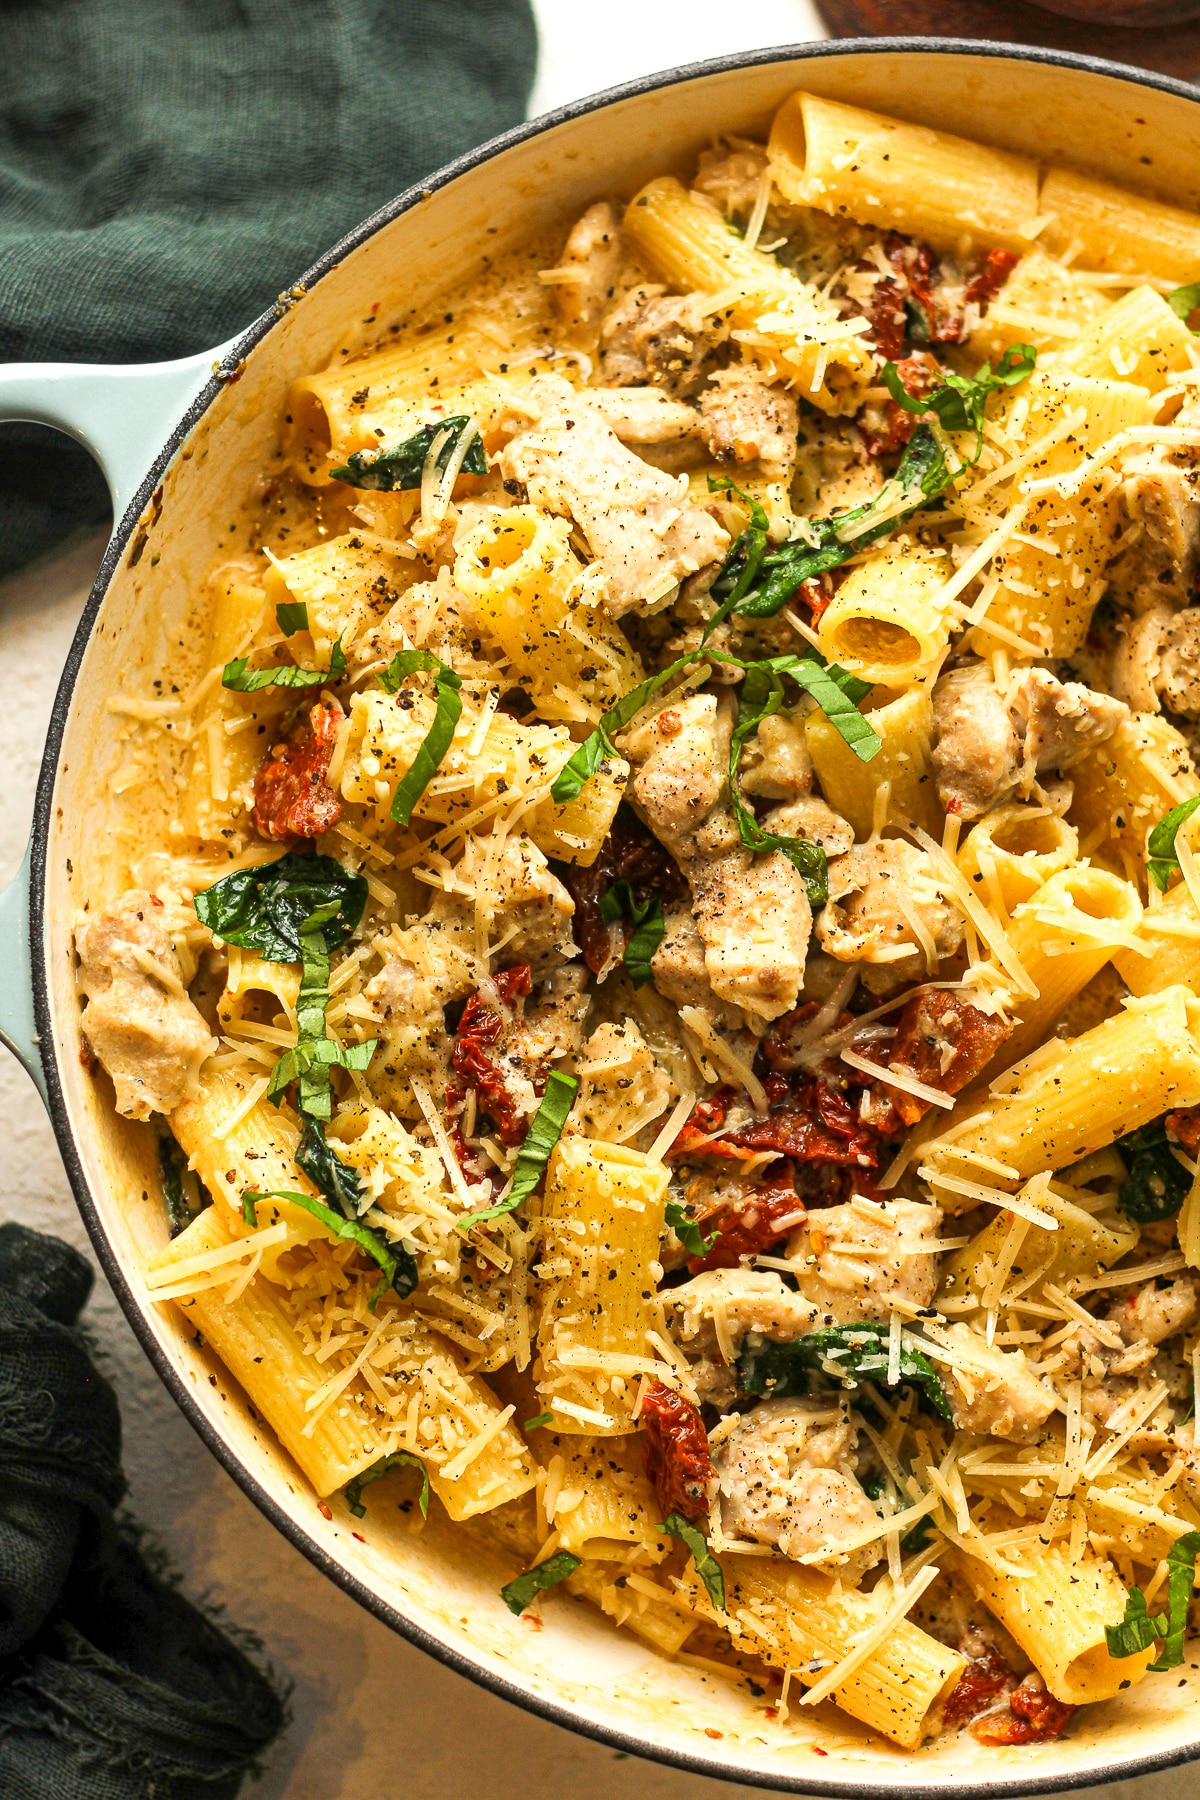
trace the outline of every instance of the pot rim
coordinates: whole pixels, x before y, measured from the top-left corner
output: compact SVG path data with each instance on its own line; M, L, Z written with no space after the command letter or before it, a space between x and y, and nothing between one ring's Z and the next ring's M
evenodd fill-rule
M269 308L231 343L213 375L171 432L112 533L71 644L55 697L36 788L30 839L29 941L38 1051L44 1075L47 1110L80 1215L99 1263L141 1347L185 1418L236 1485L288 1542L368 1613L447 1668L531 1714L620 1751L711 1779L832 1800L879 1800L878 1778L822 1779L722 1762L585 1718L472 1660L400 1612L332 1556L274 1500L202 1411L154 1335L100 1220L79 1156L58 1069L48 991L45 896L54 786L76 680L101 605L140 517L180 448L238 367L287 313L277 304ZM786 63L862 54L956 55L1037 63L1096 74L1175 95L1200 106L1200 89L1176 78L1098 57L1044 47L985 40L899 36L822 40L743 51L644 75L542 113L454 159L365 218L315 261L295 282L307 293L353 251L426 198L517 144L616 103L711 75ZM1073 1773L954 1784L965 1800L1024 1800L1026 1796L1066 1792L1159 1772L1200 1759L1200 1724L1194 1744L1143 1754ZM948 1784L902 1781L905 1800L946 1800Z

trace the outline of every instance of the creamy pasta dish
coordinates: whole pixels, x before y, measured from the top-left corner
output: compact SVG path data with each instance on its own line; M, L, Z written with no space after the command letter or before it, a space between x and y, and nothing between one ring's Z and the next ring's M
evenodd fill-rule
M691 170L596 202L418 318L369 317L329 367L294 381L250 536L197 578L190 620L161 665L120 692L123 885L76 919L85 1060L159 1147L164 1224L147 1252L149 1293L211 1347L345 1532L429 1528L437 1510L512 1571L494 1603L523 1616L586 1601L659 1652L747 1684L775 1721L830 1701L866 1732L911 1750L947 1731L1017 1747L1069 1732L1075 1712L1180 1667L1200 1541L1200 852L1200 604L1200 218L1065 170L796 93L761 141L720 141Z

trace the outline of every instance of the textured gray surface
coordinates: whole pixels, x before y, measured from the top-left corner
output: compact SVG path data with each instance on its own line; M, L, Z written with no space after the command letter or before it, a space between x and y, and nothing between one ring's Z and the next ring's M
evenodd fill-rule
M295 1682L294 1724L246 1800L444 1800L452 1795L511 1800L552 1793L560 1800L713 1800L757 1791L713 1783L624 1757L523 1714L440 1668L370 1618L313 1569L268 1525L211 1458L162 1389L101 1277L85 1319L121 1397L132 1504L184 1574L190 1589L226 1607L231 1618L259 1633L271 1657ZM761 0L753 11L710 0L608 0L602 31L595 10L574 0L538 0L544 54L534 103L537 110L654 68L763 43L821 36L809 0ZM0 587L0 658L10 699L0 718L0 883L11 877L23 852L43 738L60 669L102 547L93 539ZM87 1246L50 1128L32 1085L12 1060L0 1050L0 1111L6 1147L0 1213ZM1183 1800L1197 1791L1197 1776L1186 1770L1106 1790L1113 1800Z

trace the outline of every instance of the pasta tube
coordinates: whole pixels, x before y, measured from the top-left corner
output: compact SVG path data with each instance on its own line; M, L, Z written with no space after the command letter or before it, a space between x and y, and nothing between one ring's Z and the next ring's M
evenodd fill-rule
M1191 368L1192 336L1187 326L1155 290L1143 286L1127 294L1062 351L1058 365L1085 376L1126 381L1142 386L1151 394L1158 394L1174 373Z
M890 700L882 690L876 703L863 708L883 747L869 763L863 765L822 711L812 712L805 721L806 739L820 786L830 805L851 823L858 838L866 838L873 830L876 796L885 782L890 785L887 818L892 825L914 821L924 829L941 835L942 822L930 769L933 727L932 701L927 690L918 686Z
M1013 803L992 810L972 827L958 852L957 865L966 879L1000 905L994 909L1011 913L1022 901L1027 900L1053 876L1076 862L1079 854L1078 831L1044 808Z
M854 568L840 586L821 619L817 637L827 661L840 663L864 680L900 690L927 673L944 653L956 615L937 601L952 571L946 553L896 545Z
M1061 1546L1006 1546L994 1563L961 1550L952 1553L953 1565L978 1599L1000 1620L1041 1673L1052 1696L1073 1706L1107 1700L1142 1679L1157 1647L1120 1659L1109 1656L1104 1627L1121 1623L1129 1595L1109 1561L1088 1554L1074 1562Z
M1121 1214L1101 1216L1085 1210L1065 1196L1072 1191L1065 1183L1040 1185L1030 1197L1037 1208L1057 1220L1057 1230L1005 1212L998 1213L967 1245L949 1255L943 1263L939 1296L944 1299L974 1298L979 1306L998 1305L1010 1280L1017 1287L1032 1271L1042 1268L1042 1277L1058 1282L1109 1268L1138 1245L1139 1229ZM1017 1234L1018 1242L1010 1243L1010 1233Z
M1074 170L1051 168L1042 181L1038 211L1050 217L1040 239L1046 249L1059 256L1074 248L1078 267L1142 274L1183 284L1194 280L1200 265L1200 217L1182 209L1145 198Z
M959 253L973 242L1028 249L1038 213L1037 167L1031 160L950 135L798 91L782 104L772 124L768 150L774 183L787 200L860 222L907 233L925 240L938 250Z
M859 335L866 320L840 320L835 304L765 253L748 247L729 227L720 211L701 196L690 195L674 177L657 177L639 193L624 214L624 236L660 276L682 291L712 295L748 350L777 363L784 375L797 383L799 394L827 413L855 412L871 377L872 357Z
M1185 738L1166 719L1150 714L1138 714L1120 724L1110 740L1094 749L1072 772L1075 789L1070 816L1079 829L1084 854L1105 859L1121 871L1137 870L1143 876L1147 834L1166 812L1200 792L1200 783Z
M305 604L315 667L327 667L334 640L341 636L343 650L348 653L365 625L371 624L400 597L397 582L403 571L403 561L394 555L372 547L359 536L351 534L333 538L283 559L273 559L264 581L267 600L272 609L285 602Z
M538 1390L559 1430L617 1436L632 1431L636 1375L651 1369L653 1354L647 1334L660 1324L660 1306L654 1297L669 1171L637 1151L579 1137L561 1139L549 1160L543 1209L545 1228L542 1257Z
M1125 950L1118 951L1113 958L1115 968L1134 996L1143 997L1179 983L1200 996L1200 915L1186 883L1180 881L1168 891L1159 904L1143 913L1136 936L1149 954Z

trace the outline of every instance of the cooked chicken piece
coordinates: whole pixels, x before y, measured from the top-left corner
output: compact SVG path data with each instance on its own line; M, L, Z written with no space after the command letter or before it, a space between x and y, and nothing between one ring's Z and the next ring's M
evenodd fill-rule
M1165 630L1160 644L1157 689L1162 703L1172 711L1192 719L1200 719L1200 606L1190 606L1176 614Z
M1116 560L1110 572L1110 592L1120 608L1139 614L1164 601L1176 608L1187 605L1194 593L1200 561L1200 509L1197 505L1200 471L1196 449L1155 447L1123 464L1122 506L1133 542ZM1172 422L1184 427L1200 425L1200 402L1189 401Z
M1136 712L1154 713L1161 710L1159 690L1162 682L1162 652L1176 614L1170 605L1160 603L1140 615L1125 617L1117 623L1113 644L1106 658L1098 666L1100 684ZM1186 664L1177 664L1173 674L1173 681L1182 699L1188 690L1188 675ZM1186 706L1179 706L1164 693L1163 697L1175 710L1186 711ZM1200 709L1200 689L1197 689L1197 705ZM1178 616L1187 621L1189 614L1185 612ZM1189 629L1185 624L1183 630L1185 638Z
M703 313L704 296L668 296L663 286L648 284L634 289L604 317L600 338L600 372L602 386L617 388L649 384L660 388L675 399L693 398L700 392L719 355L724 335L722 329Z
M813 783L813 766L803 719L785 711L766 716L752 737L747 741L739 773L740 784L745 794L789 802L810 793Z
M763 828L773 834L807 839L820 845L830 858L844 855L854 846L854 827L817 795L808 795L793 802L773 808L762 817Z
M973 661L954 670L937 682L933 696L935 743L931 761L942 808L968 819L976 818L1016 785L1019 770L1020 738L1004 701L993 681L990 665Z
M654 984L660 994L682 1006L698 1007L703 1010L716 1027L736 1028L741 1022L740 1009L727 1005L718 999L711 985L705 960L705 946L689 907L666 909L664 917L664 936L652 959L651 965Z
M1022 673L1008 690L1008 707L1022 735L1023 782L1031 788L1035 774L1051 771L1062 773L1079 763L1095 746L1107 740L1130 713L1124 703L1075 682L1062 683L1044 669L1030 668Z
M776 1546L785 1557L796 1560L811 1552L828 1552L829 1558L853 1565L855 1577L880 1559L880 1544L839 1556L839 1544L878 1524L878 1514L855 1476L854 1431L845 1405L825 1398L764 1400L742 1419L712 1454L720 1485L722 1529L726 1534Z
M777 1342L790 1342L814 1329L837 1323L837 1319L786 1286L778 1273L738 1268L705 1271L680 1286L664 1291L661 1299L677 1314L681 1338L687 1349L731 1363L736 1359L746 1333L754 1333Z
M514 437L500 455L503 478L523 482L533 503L575 520L607 577L607 609L615 619L635 608L651 612L669 603L681 579L723 558L730 539L711 513L687 500L685 477L673 478L650 466L625 448L589 400L558 376L538 376L523 397L537 421Z
M654 387L623 387L588 389L589 401L623 443L649 446L674 443L700 434L701 417L694 407L668 397L661 389Z
M372 948L382 959L382 968L365 984L364 995L381 1023L380 1045L371 1063L368 1079L373 1092L387 1105L409 1117L419 1111L409 1083L414 1076L440 1093L450 1064L451 1038L445 1027L444 1007L466 998L478 986L479 970L472 954L474 947L473 921L463 906L448 912L442 896L435 895L433 909L416 924L376 937Z
M758 461L771 479L790 482L797 454L798 411L796 400L783 386L769 386L731 370L716 374L700 398L704 438L717 462L735 461L738 465Z
M767 167L766 151L756 147L705 150L700 153L697 173L691 185L692 191L701 193L713 201L728 218L751 214L758 198L762 179Z
M698 856L695 835L717 803L726 784L733 714L712 693L693 694L624 737L621 748L635 768L628 796L646 825L684 868Z
M1022 1351L1006 1351L993 1346L963 1323L950 1326L946 1334L954 1354L966 1367L938 1363L957 1429L1020 1443L1032 1440L1057 1406L1057 1400L1051 1385L1035 1374Z
M526 1004L523 1016L510 1027L505 1040L505 1056L509 1061L516 1060L531 1073L535 1065L564 1055L578 1056L583 1048L583 1027L591 1002L588 986L588 971L582 963L571 963L553 969ZM502 954L507 958L507 946Z
M636 1022L628 1018L619 1023L603 1023L589 1036L577 1068L581 1081L580 1093L571 1113L571 1128L610 1143L633 1143L638 1130L663 1116L677 1095L676 1088L647 1045Z
M760 1019L771 1020L793 1009L803 984L805 960L812 927L812 916L803 877L781 851L759 854L739 849L710 861L686 868L693 889L696 926L705 945L705 963L714 994Z
M115 1084L117 1110L127 1117L145 1121L155 1112L170 1112L180 1102L195 1095L200 1066L219 1047L185 988L181 953L188 916L195 930L195 917L178 906L168 907L145 890L132 889L94 917L81 916L75 926L75 944L80 963L79 988L88 1000L82 1025L89 1044Z
M1028 791L1038 775L1070 769L1098 744L1107 740L1129 713L1124 703L1075 682L1063 683L1043 668L1028 668L1015 676L1005 696L996 688L988 664L975 662L961 666L937 682L933 702L936 741L932 759L939 799L945 808L967 818L978 817L1020 784Z
M527 837L509 837L497 866L487 874L489 907L504 933L516 932L506 938L503 949L505 966L528 962L535 982L546 976L559 964L573 960L579 954L570 929L575 907L571 895L551 871L544 853ZM457 905L473 918L475 902L450 896L449 910Z
M829 866L829 901L817 917L816 932L821 947L841 962L864 962L864 983L876 992L933 971L941 959L952 954L963 940L962 917L944 901L926 853L899 840L871 840L834 859Z
M1197 1277L1188 1271L1166 1280L1162 1287L1153 1282L1130 1291L1114 1300L1108 1311L1108 1317L1116 1326L1127 1345L1157 1345L1192 1325L1200 1299Z
M805 1259L808 1267L796 1277L800 1294L836 1324L887 1321L893 1300L900 1299L919 1307L929 1306L938 1284L939 1254L925 1246L937 1241L942 1215L940 1208L901 1199L878 1204L860 1199L847 1204L820 1208L788 1242L789 1260Z
M602 316L612 297L613 288L622 260L619 228L611 206L602 200L588 208L571 230L560 260L560 267L578 273L579 279L555 284L554 298L561 321L570 334L594 343L598 336Z

